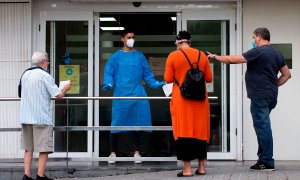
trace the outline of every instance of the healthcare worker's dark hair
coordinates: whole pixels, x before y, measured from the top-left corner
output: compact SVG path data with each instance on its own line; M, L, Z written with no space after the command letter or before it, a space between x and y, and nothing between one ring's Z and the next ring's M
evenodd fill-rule
M134 31L133 30L129 28L125 28L122 32L121 30L121 35L123 38L126 34L130 33L134 33Z
M259 28L257 28L254 32L254 33L257 37L258 35L262 37L261 38L265 40L270 41L270 33L268 29L263 27Z

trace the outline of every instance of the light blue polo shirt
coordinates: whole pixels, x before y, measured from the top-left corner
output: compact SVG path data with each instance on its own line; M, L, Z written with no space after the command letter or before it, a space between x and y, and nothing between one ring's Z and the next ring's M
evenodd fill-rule
M22 90L21 94L22 94L20 105L19 124L27 124L48 125L53 125L52 114L52 109L51 97L55 97L60 93L60 89L59 89L51 75L44 71L40 69L32 69L34 70L29 70L24 73L21 80L22 84Z

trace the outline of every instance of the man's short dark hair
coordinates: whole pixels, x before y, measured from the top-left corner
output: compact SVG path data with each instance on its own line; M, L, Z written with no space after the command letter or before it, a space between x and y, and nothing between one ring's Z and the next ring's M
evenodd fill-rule
M257 28L254 32L255 36L256 35L262 36L260 37L265 40L270 41L270 33L268 29L263 27L259 28Z
M126 34L130 33L134 33L134 31L133 30L129 28L125 28L122 32L121 30L121 35L123 38Z

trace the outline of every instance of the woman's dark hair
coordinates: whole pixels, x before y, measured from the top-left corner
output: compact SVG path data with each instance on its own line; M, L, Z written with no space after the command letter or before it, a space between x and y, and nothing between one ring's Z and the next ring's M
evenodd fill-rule
M189 32L185 31L179 31L179 33L176 37L176 40L180 40L184 39L189 40L191 39L191 36Z
M270 41L270 33L268 29L263 27L259 28L257 28L254 32L255 36L256 35L262 36L260 37L265 40Z

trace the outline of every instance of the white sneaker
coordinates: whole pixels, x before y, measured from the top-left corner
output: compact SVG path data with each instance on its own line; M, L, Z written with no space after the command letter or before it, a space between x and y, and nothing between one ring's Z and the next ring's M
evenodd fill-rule
M115 158L116 156L116 154L115 153L111 153L109 157L110 158ZM109 164L113 164L117 161L110 160L108 162Z
M141 158L141 155L136 153L134 154L134 158ZM137 161L134 161L134 163L139 164L143 162L139 160L135 160Z

